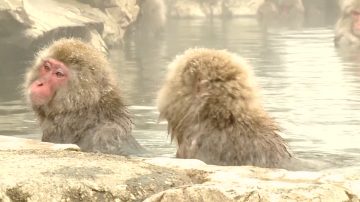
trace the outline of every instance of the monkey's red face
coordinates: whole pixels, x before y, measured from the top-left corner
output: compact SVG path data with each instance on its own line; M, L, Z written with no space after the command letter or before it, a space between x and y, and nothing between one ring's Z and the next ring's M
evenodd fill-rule
M61 62L57 60L53 59L47 59L40 64L38 68L38 76L36 80L31 84L29 88L30 92L30 98L33 105L39 106L47 104L51 100L55 94L57 90L66 84L68 80L69 71L68 67Z
M360 34L360 10L354 10L351 12L352 20L352 30L354 34L359 36Z

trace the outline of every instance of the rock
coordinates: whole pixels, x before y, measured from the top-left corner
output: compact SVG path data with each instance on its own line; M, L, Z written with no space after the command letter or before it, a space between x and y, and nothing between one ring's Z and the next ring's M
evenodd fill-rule
M20 32L25 29L30 27L33 23L28 17L23 7L22 8L22 3L20 0L8 1L10 0L5 0L0 2L0 24L5 24L8 26L2 26L1 30L0 31L0 36L5 37L15 33Z
M99 8L102 9L114 7L118 6L117 5L117 4L116 0L77 0L80 2L88 4L92 6L93 7Z
M19 138L8 136L1 136L0 134L0 150L63 150L80 151L80 149L77 145L73 144L57 144L45 142L42 142L38 140L27 139L23 138Z
M107 8L104 11L108 17L108 20L105 21L105 26L104 30L103 37L106 43L110 47L122 45L122 40L124 36L125 32L130 26L134 22L136 21L139 11L139 7L135 5L137 4L135 0L127 2L123 1L119 1L117 7Z
M172 0L168 2L169 11L168 13L170 17L183 18L202 18L211 16L216 17L232 17L251 16L255 17L257 12L258 8L263 1L264 0Z
M192 183L191 178L186 175L186 172L155 166L136 160L120 156L116 156L92 153L86 153L66 151L22 150L24 151L0 151L1 176L0 185L0 201L141 201L149 196L173 187L177 187Z
M221 184L211 184L193 185L171 189L164 191L146 199L144 202L169 202L176 201L180 202L191 201L220 201L224 202L243 201L302 201L355 201L359 199L356 196L350 195L349 192L335 185L317 184L298 184L252 180L242 180L242 182Z
M23 49L38 49L48 43L59 38L66 37L73 37L80 38L91 43L99 49L106 52L109 46L115 46L121 44L124 33L128 26L134 22L138 13L138 9L135 0L92 1L94 3L101 3L101 8L95 7L90 2L90 5L75 1L70 1L50 0L45 3L40 0L17 0L13 1L4 1L0 2L0 26L4 28L0 30L0 43L5 44L12 44Z
M138 201L154 202L181 201L286 201L360 201L360 168L344 168L325 170L317 172L307 171L289 171L282 169L270 169L247 166L221 166L207 165L202 161L194 159L181 159L161 157L150 158L130 157L73 151L54 150L58 145L50 143L45 143L34 140L0 136L0 161L1 169L0 192L0 201Z
M154 195L146 199L145 202L190 201L284 201L359 201L359 193L358 187L360 184L358 172L359 168L346 173L352 173L346 177L342 174L341 180L333 181L329 179L330 176L339 175L335 173L344 173L336 170L325 172L294 172L278 169L266 169L247 166L237 167L201 166L202 170L206 170L205 180L200 184L193 184L186 186L173 188ZM348 186L349 182L350 180L353 186ZM170 168L174 164L170 164Z
M91 18L100 19L103 24L103 32L100 33L102 37L108 47L114 47L122 45L125 32L136 20L139 12L139 8L136 4L136 0L125 0L127 1L119 0L113 0L109 1L93 1L93 3L89 2L93 7L95 2L99 3L95 3L95 7L100 9L83 9L82 14ZM96 12L93 11L96 10Z

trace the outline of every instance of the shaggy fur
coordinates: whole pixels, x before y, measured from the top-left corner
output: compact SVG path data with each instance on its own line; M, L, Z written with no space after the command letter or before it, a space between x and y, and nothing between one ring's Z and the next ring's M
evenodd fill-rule
M60 39L39 52L32 67L27 72L24 87L25 96L31 105L37 116L43 132L42 141L58 143L70 143L77 144L84 151L89 151L116 154L133 154L144 150L131 135L132 126L132 122L128 111L122 100L119 88L111 68L105 56L93 47L78 40L74 39ZM29 97L29 86L39 77L39 73L38 69L43 60L48 58L55 59L64 63L70 69L69 79L67 85L59 89L47 104L39 106L32 104Z
M334 42L336 46L343 47L356 47L356 48L360 47L360 33L357 33L352 30L352 26L353 22L351 15L351 11L356 11L360 12L360 1L358 0L345 0L341 1L341 15L337 22L336 27Z
M158 95L158 108L160 112L160 118L168 120L168 128L172 138L176 140L178 147L176 155L179 158L194 158L199 159L209 164L226 165L252 165L264 167L281 167L284 161L291 159L291 155L288 151L285 142L278 134L278 126L264 110L257 95L257 90L252 80L253 77L246 62L238 56L224 50L200 49L189 49L184 54L177 57L170 65L166 80Z

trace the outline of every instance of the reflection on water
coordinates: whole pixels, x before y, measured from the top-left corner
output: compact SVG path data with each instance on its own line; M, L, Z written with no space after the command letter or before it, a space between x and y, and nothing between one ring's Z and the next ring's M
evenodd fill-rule
M198 20L175 20L169 21L166 32L156 40L133 34L129 34L123 50L111 50L110 55L112 63L118 70L121 83L126 99L134 116L136 124L134 134L141 144L158 155L173 156L175 152L175 146L170 143L166 123L158 121L158 113L155 106L156 93L162 83L167 64L178 54L190 47L207 47L225 49L235 52L245 57L254 68L258 83L262 89L263 100L266 108L279 123L284 130L283 137L288 140L291 148L298 156L313 159L320 159L331 162L336 167L360 165L360 149L358 145L360 138L360 83L360 53L337 52L333 45L333 27L305 28L301 30L284 30L262 33L253 19L236 19L224 21L218 20ZM11 135L32 138L40 138L40 133L33 116L26 108L20 96L19 89L26 60L18 58L15 53L4 57L5 50L0 49L1 66L0 71L0 135Z

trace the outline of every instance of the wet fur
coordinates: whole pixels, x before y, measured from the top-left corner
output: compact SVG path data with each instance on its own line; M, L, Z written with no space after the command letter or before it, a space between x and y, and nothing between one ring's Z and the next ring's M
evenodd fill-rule
M177 57L170 65L166 80L159 93L157 106L160 112L160 118L167 120L169 132L178 145L176 156L180 158L194 158L199 159L209 164L224 165L252 165L264 167L279 167L292 158L284 141L278 134L279 130L277 125L265 111L261 105L249 66L240 57L225 50L199 49L189 49L184 54Z
M352 10L360 10L360 1L356 0L345 0L340 3L341 10L341 15L336 24L335 31L335 35L334 42L336 46L341 47L354 47L359 48L360 46L360 36L355 35L352 30L352 21L351 14Z
M42 50L38 53L32 67L28 69L24 85L24 91L30 106L29 92L29 87L38 77L38 67L45 58L52 58L61 61L70 69L68 84L57 91L53 98L48 104L41 106L37 106L31 105L38 119L43 132L42 141L58 143L70 143L77 144L83 151L87 151L117 154L133 154L144 151L131 134L132 128L132 123L130 115L123 101L119 87L113 75L115 75L108 62L104 54L87 44L75 39L60 39Z

